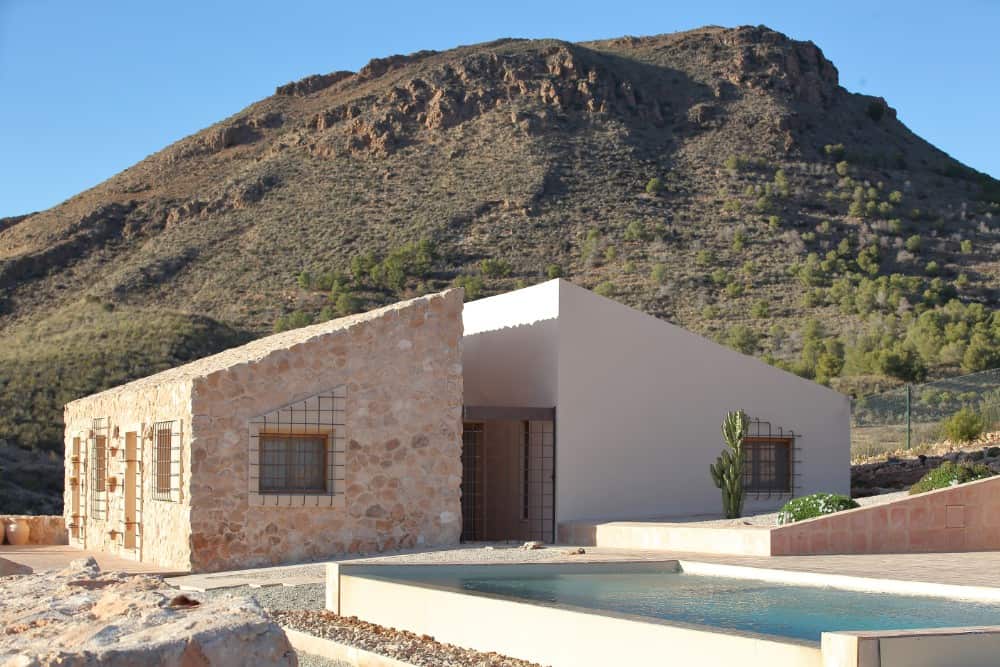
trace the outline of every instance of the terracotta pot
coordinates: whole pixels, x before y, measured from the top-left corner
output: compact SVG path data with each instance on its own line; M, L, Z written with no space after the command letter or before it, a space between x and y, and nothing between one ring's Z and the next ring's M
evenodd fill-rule
M30 536L30 528L26 519L7 519L5 527L5 531L7 543L11 545L18 546L27 544Z

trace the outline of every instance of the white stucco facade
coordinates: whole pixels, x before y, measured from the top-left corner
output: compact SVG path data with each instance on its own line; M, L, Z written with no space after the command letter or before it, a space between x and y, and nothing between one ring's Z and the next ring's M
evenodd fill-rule
M463 315L464 401L466 405L520 408L556 408L555 512L557 522L584 519L619 519L718 513L721 509L720 491L713 486L707 470L723 446L719 427L725 412L736 409L797 435L794 469L795 495L820 491L849 493L849 398L560 279L466 304ZM778 507L789 495L752 494L747 497L747 510Z

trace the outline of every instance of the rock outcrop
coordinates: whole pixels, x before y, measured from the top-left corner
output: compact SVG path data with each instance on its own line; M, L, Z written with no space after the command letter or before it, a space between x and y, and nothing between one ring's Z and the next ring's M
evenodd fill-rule
M200 602L167 587L160 577L101 571L93 558L75 561L62 572L0 578L0 624L5 630L0 637L0 664L4 667L78 667L97 665L108 667L143 665L162 667L199 667L241 665L294 667L298 660L283 631L250 599L233 606L232 600Z

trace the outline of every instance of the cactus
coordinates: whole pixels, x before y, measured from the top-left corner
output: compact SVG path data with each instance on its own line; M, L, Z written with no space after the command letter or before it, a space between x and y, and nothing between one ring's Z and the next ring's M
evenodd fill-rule
M744 458L743 442L748 422L747 415L741 410L726 414L722 427L723 436L727 446L718 457L715 464L710 464L710 472L713 482L722 492L723 507L726 518L732 519L741 517L744 497L742 482L743 478Z

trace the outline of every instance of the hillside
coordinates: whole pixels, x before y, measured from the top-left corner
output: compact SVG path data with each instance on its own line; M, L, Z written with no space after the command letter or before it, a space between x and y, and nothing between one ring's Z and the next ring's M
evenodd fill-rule
M25 447L61 449L61 404L69 399L207 354L274 330L366 308L459 282L474 298L558 275L845 391L864 391L908 380L1000 365L1000 318L992 318L1000 287L1000 183L950 158L905 128L885 99L849 93L819 48L762 27L705 28L682 33L584 43L512 39L436 52L374 59L358 72L324 73L276 88L275 94L169 147L50 210L0 221L0 442Z

